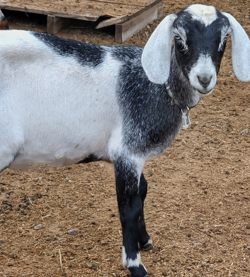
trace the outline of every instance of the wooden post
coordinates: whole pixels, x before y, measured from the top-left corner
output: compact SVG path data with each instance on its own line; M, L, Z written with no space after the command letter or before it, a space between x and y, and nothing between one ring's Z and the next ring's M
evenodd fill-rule
M157 3L159 4L144 9L141 13L140 11L137 15L133 16L124 22L115 25L115 38L116 42L122 43L123 42L142 29L148 24L157 19L158 19L162 5L162 3Z
M57 33L62 29L64 28L69 24L68 19L51 15L48 15L47 18L47 32L52 34L56 34Z

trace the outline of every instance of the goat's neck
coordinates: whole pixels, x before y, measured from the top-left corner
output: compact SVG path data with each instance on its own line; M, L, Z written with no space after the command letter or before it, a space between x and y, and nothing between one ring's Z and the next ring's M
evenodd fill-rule
M174 102L175 103L182 109L191 108L197 105L200 99L199 94L198 92L194 90L189 81L183 73L181 68L177 62L174 53L172 56L172 60L170 74L168 81L166 85L169 90L169 91Z

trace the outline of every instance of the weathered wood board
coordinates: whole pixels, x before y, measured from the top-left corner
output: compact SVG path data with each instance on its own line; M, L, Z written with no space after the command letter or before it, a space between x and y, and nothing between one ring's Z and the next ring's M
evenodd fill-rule
M97 28L101 28L113 25L117 26L116 27L115 37L117 42L122 42L154 20L158 18L162 3L161 0L139 0L135 1L129 0L53 0L55 1L47 0L38 1L32 0L0 0L0 9L18 11L39 14L43 14L48 16L47 23L47 31L51 33L55 33L65 26L68 18L73 19L98 22Z

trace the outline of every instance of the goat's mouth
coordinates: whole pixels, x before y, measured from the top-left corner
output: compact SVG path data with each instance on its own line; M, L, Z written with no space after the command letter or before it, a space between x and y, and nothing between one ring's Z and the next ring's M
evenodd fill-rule
M209 88L203 89L195 87L192 88L202 97L211 94L214 89L214 87L207 89Z
M217 79L216 74L213 73L213 70L208 72L199 70L200 71L195 70L191 70L189 75L189 79L190 83L195 90L202 96L207 95L213 90L216 84Z
M202 90L197 90L199 94L204 95L202 96L208 95L214 90L212 89L208 90L205 91L203 90L201 91Z

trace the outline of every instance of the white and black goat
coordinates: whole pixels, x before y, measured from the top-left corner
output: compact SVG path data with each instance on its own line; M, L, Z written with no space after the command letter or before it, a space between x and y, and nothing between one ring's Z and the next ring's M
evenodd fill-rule
M123 238L123 263L129 270L133 277L147 276L147 272L141 261L139 250L151 248L152 243L145 226L143 208L147 190L147 183L142 172L146 160L164 151L171 143L188 118L188 109L197 105L201 97L207 94L215 87L216 81L228 34L232 34L232 55L234 72L241 81L250 81L250 42L247 34L233 16L219 11L213 7L197 4L175 14L168 15L155 30L143 49L137 47L107 46L97 46L59 38L47 34L13 30L0 32L0 157L0 169L40 163L57 164L76 163L90 157L112 161L115 169L117 195Z

